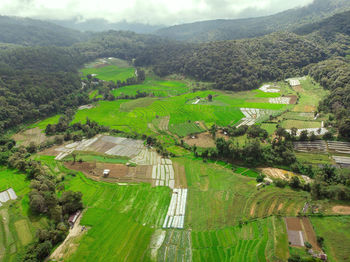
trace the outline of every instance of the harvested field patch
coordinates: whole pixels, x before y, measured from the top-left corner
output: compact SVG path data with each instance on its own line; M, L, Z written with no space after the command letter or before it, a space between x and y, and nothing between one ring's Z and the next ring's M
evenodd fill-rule
M300 92L300 93L304 91L304 90L301 85L297 85L299 86L294 86L292 87L294 91L299 92Z
M288 236L288 240L291 246L304 246L305 239L304 235L303 230L300 219L295 217L288 217L284 219L286 220L285 221L287 229Z
M258 170L261 170L262 172L262 173L269 177L273 179L277 179L288 180L293 176L295 176L295 174L289 171L283 170L284 169L272 168L262 168Z
M158 128L163 131L168 131L169 122L170 118L171 117L167 116L162 118L161 118L159 123Z
M332 206L332 211L335 213L343 215L350 215L350 206L334 206L333 208Z
M313 249L319 251L321 251L321 249L318 244L316 235L312 225L309 219L310 218L304 217L302 219L302 224L307 241L311 244Z
M297 100L298 97L295 95L291 95L289 96L285 96L288 97L290 98L289 104L296 104Z
M331 141L327 141L328 149L331 151L335 151L336 153L349 154L350 154L350 144L349 142Z
M274 104L290 104L290 97L279 97L275 98L269 98L269 103Z
M42 131L39 127L35 127L16 134L11 137L17 142L24 146L28 146L31 143L35 143L33 144L39 145L47 141L48 140L52 140L55 138L53 137L47 137Z
M173 163L173 164L175 175L175 187L178 188L187 188L187 182L186 178L185 167L182 165L176 162Z
M83 172L87 176L93 179L98 181L115 182L115 183L120 182L145 182L152 183L151 170L151 166L145 166L129 167L125 165L120 164L100 163L83 162L81 163L77 162L74 164L71 162L64 162L65 166L70 169ZM103 176L103 171L108 168L110 171L109 175L106 177Z
M191 146L197 145L195 146L200 147L206 148L215 147L215 143L212 136L209 132L205 132L203 133L197 134L193 136L188 136L183 139L185 143L186 143ZM192 138L193 137L195 138Z

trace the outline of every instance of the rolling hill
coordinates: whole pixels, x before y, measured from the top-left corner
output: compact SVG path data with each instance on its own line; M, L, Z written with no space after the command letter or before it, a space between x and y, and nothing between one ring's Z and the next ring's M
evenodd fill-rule
M346 0L338 0L334 1L322 0L314 0L313 3L305 7L288 10L274 15L263 17L243 19L227 20L214 20L178 25L158 30L157 35L169 38L183 41L202 42L250 38L265 35L277 31L292 31L300 26L314 22L316 22L340 12L350 9L350 2Z

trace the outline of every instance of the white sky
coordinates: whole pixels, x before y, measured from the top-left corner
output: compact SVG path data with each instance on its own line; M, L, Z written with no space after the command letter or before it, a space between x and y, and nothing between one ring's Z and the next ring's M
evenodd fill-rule
M111 22L115 22L123 20L130 22L138 22L152 24L159 24L170 25L205 20L224 18L228 19L272 14L284 10L309 4L313 0L210 0L0 0L0 14L5 15L29 17L43 19L54 19L63 20L67 19L78 18L82 20L98 18L103 18Z

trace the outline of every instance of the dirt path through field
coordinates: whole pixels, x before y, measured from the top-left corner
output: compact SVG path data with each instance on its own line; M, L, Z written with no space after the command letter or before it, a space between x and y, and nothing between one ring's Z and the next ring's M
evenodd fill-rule
M82 217L82 215L80 215L75 223L74 227L70 229L69 233L63 243L58 247L55 250L51 255L50 258L51 259L59 260L63 258L66 253L69 252L71 253L77 246L77 244L72 243L74 239L80 236L86 232L80 224L80 221Z

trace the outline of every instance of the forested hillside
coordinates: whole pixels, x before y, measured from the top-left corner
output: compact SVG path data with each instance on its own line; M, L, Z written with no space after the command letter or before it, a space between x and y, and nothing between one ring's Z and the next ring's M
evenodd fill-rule
M325 88L331 91L331 93L320 105L319 110L332 113L335 115L334 124L339 128L339 132L341 136L345 138L350 139L350 66L349 62L343 59L339 58L337 59L333 59L321 62L311 67L309 74Z
M8 51L0 56L0 132L13 127L26 121L30 121L64 111L65 108L76 106L81 104L87 101L87 95L78 92L81 88L80 78L77 72L78 65L83 62L82 58L76 53L59 48L21 48Z
M164 46L154 46L149 48L140 54L136 60L136 65L153 65L155 72L161 75L167 75L173 73L178 73L186 75L202 81L215 82L215 88L230 90L246 90L256 88L264 81L280 79L301 74L303 66L323 60L327 57L324 50L314 43L294 34L288 33L276 33L260 38L235 41L223 41L197 45L183 44L175 44Z
M16 17L0 16L0 42L5 43L10 43L22 45L27 46L33 46L37 45L42 46L48 46L52 45L61 46L69 46L77 42L87 40L87 35L80 32L59 26L55 24L43 21L33 19Z
M308 6L301 8L288 10L271 16L255 18L230 20L213 20L180 25L170 27L158 30L156 34L165 37L178 40L196 42L203 42L235 39L250 38L265 35L276 31L285 30L291 31L302 25L308 24L312 22L317 22L336 13L350 9L350 2L346 0L316 0Z

